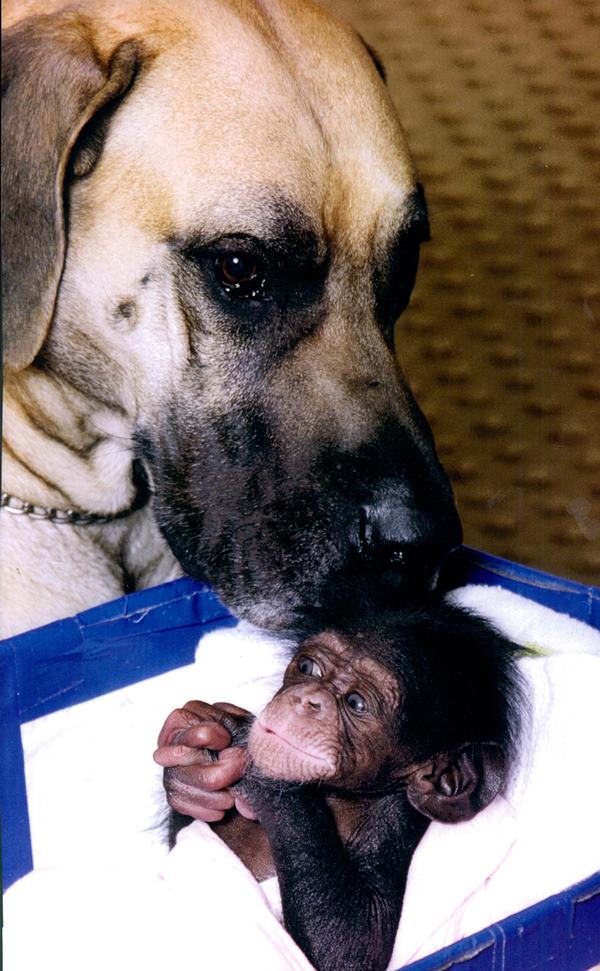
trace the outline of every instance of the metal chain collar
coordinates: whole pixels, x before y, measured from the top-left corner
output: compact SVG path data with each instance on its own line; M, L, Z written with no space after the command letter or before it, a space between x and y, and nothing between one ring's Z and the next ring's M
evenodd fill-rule
M147 496L142 497L138 495L131 507L113 514L99 514L88 512L83 512L73 509L58 509L51 507L46 507L32 503L2 492L0 500L0 508L14 515L24 515L34 519L45 520L60 525L67 525L82 526L108 523L127 516L139 509L145 503Z

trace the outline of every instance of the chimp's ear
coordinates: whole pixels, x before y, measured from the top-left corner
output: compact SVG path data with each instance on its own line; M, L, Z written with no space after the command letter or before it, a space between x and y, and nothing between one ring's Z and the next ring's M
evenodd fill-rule
M130 85L139 59L135 41L124 41L103 58L94 46L92 22L72 12L30 17L3 33L2 84L3 135L2 166L2 230L4 349L6 365L15 370L27 366L39 352L52 318L65 252L63 197L64 178L69 157L81 131L102 108L124 93ZM84 148L80 165L73 168L76 175L90 170L90 142Z
M502 751L498 745L490 743L472 743L450 753L443 753L417 767L407 779L407 798L416 809L429 818L444 822L458 822L470 819L491 802L501 789L505 779L505 761Z

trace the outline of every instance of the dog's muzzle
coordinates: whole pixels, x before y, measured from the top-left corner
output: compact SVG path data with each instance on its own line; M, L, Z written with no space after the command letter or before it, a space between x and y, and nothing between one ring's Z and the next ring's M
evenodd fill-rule
M197 440L181 449L176 427L181 418L176 413L139 439L141 454L150 467L154 486L154 509L160 526L177 559L190 575L209 581L227 606L237 615L263 627L290 629L309 621L326 625L347 606L394 607L406 593L433 588L444 556L461 542L462 533L450 483L438 460L430 432L418 415L411 424L392 419L381 421L368 440L352 449L322 434L318 441L304 442L298 437L289 448L294 423L271 420L259 425L249 409L226 415L228 423L235 420L235 449L223 431L225 418L199 426Z

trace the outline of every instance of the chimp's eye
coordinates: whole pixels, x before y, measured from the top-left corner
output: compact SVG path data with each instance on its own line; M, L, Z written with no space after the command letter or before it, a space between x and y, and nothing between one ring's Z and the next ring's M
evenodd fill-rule
M321 669L315 661L307 656L301 656L298 660L297 665L298 671L305 676L316 677L321 677L322 673Z
M363 696L356 692L351 692L346 697L346 703L353 711L359 714L364 713L367 709L367 704Z
M264 271L258 258L254 254L243 252L234 252L216 257L214 264L216 274L218 281L226 293L230 296L245 299L261 299L267 296L267 283Z

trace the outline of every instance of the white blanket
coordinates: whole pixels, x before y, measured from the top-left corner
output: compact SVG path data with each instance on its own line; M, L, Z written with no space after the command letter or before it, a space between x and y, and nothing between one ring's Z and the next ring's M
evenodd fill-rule
M23 725L35 870L5 894L5 955L9 971L95 969L161 971L184 960L186 967L278 971L307 971L309 964L276 920L278 906L276 881L258 885L240 862L204 823L195 823L181 834L176 849L167 855L160 823L165 811L159 769L150 761L156 735L167 712L192 697L231 701L257 711L278 687L288 652L286 646L242 625L235 629L214 632L201 639L195 664ZM526 734L519 764L506 794L469 823L455 825L431 824L414 857L391 968L414 960L573 884L600 869L597 811L600 801L600 775L596 770L600 733L600 634L589 627L497 588L466 587L451 596L488 617L517 642L545 649L550 653L520 662L531 689L532 723Z

